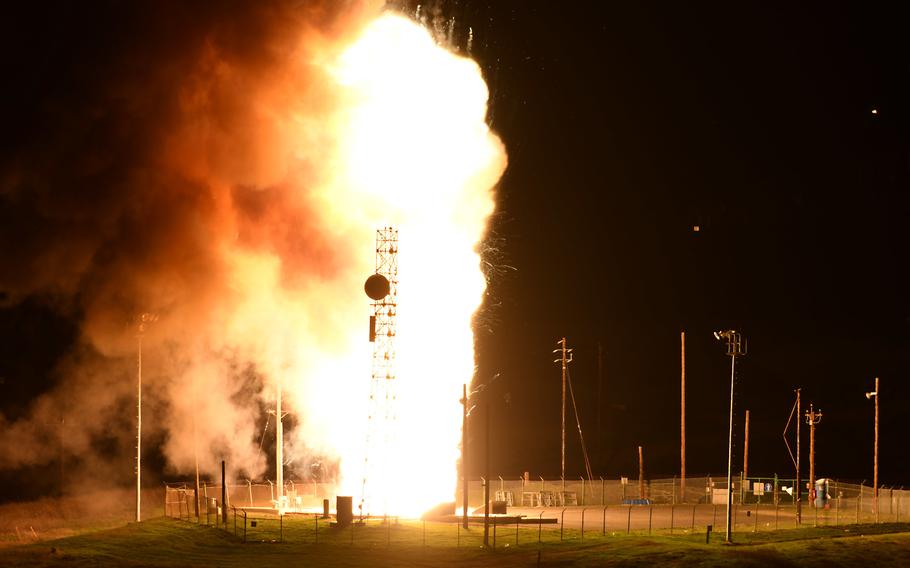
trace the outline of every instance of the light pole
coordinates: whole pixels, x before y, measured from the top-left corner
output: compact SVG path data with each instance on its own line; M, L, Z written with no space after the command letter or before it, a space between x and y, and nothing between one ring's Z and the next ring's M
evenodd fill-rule
M142 400L142 340L148 324L157 320L157 315L149 313L142 313L139 317L137 332L137 416L136 443L136 495L135 520L137 523L141 521L141 436L142 416L141 412Z
M732 450L733 428L733 413L735 366L736 356L745 356L746 352L741 334L733 330L714 332L714 337L718 340L725 340L727 344L727 355L731 357L730 399L729 418L728 449L727 490L727 506L725 536L725 542L732 542L731 526L732 522Z
M876 523L878 520L878 462L879 418L879 378L875 377L875 390L871 392L867 392L865 395L868 400L874 398L874 451L873 492L873 511L876 517Z

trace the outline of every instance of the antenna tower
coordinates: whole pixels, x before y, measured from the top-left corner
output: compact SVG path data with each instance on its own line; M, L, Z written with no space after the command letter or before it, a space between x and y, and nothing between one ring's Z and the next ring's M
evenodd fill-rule
M361 517L381 509L388 514L388 496L394 465L390 450L394 437L397 418L396 357L398 265L398 230L390 226L376 230L375 273L385 277L389 285L389 293L382 298L371 302L370 340L373 344L371 383L364 472L360 509ZM382 493L382 502L376 499Z

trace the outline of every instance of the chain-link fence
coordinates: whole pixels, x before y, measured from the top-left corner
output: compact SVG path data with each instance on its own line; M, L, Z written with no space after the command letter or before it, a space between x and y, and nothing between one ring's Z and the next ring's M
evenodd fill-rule
M716 533L726 530L726 480L709 477L687 478L684 488L678 479L654 479L643 483L604 479L571 481L494 478L490 480L491 510L487 528L487 545L516 545L565 540L627 535L670 534L704 537L711 526ZM461 486L455 497L458 508L427 521L392 518L365 518L343 526L323 510L323 498L335 507L335 488L330 484L304 484L287 482L285 499L279 501L277 488L269 482L229 484L226 512L222 505L220 485L200 484L198 518L194 504L195 488L186 483L166 485L165 515L223 528L246 542L295 542L365 544L375 545L401 543L437 546L475 546L483 544L483 480L470 480L468 486L468 527L463 527ZM898 523L910 521L910 491L881 487L876 499L872 487L833 480L819 480L817 494L804 490L799 509L793 496L794 480L774 478L735 479L731 507L731 529L734 534L811 527L835 527L860 523Z

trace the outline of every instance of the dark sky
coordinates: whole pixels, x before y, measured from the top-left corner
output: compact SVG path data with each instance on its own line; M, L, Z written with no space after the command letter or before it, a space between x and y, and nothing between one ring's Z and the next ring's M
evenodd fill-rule
M743 414L751 410L750 471L757 475L792 474L782 435L796 388L825 413L817 435L817 475L860 480L872 477L872 404L863 397L877 375L882 381L881 480L888 485L910 480L910 462L901 415L910 400L910 311L905 251L910 223L908 117L904 104L910 94L910 47L903 14L884 4L830 3L798 7L765 3L514 2L441 2L437 7L455 18L461 35L474 28L474 50L491 86L491 121L508 149L510 164L502 183L491 243L499 269L492 279L488 307L477 328L478 382L490 384L475 400L490 403L494 413L493 473L559 475L560 379L551 351L563 335L576 352L571 375L596 476L635 475L636 446L644 446L648 473L671 476L679 470L679 333L687 335L688 471L693 475L725 471L730 360L711 331L735 327L748 338L749 353L738 368L733 469L741 465ZM73 10L53 16L42 49L25 49L21 32L6 41L4 64L11 66L2 115L16 133L1 146L6 158L14 155L28 129L21 117L44 117L41 88L65 90L66 74L91 67L86 62L129 38L109 30L118 20L79 13L80 31L64 30ZM37 298L0 311L0 410L13 418L54 381L53 368L76 336L72 317ZM581 476L584 468L570 410L567 476ZM22 270L19 251L2 251L2 271ZM86 37L85 48L69 50L55 39L55 25L67 38ZM63 73L62 83L35 78L34 67ZM473 473L479 474L480 438L471 451ZM598 345L602 345L602 381L598 379ZM482 413L471 417L476 434Z
M481 28L478 54L493 83L493 121L511 154L495 230L507 263L519 269L494 283L492 294L501 302L488 334L479 335L480 378L502 373L492 386L497 428L494 469L559 474L560 379L550 351L564 334L575 349L574 377L586 436L599 474L635 474L636 445L643 444L650 473L679 473L679 331L687 331L688 423L688 472L715 473L725 471L729 359L711 331L731 327L743 332L750 343L737 380L734 464L741 464L744 411L751 409L750 472L792 476L782 436L796 388L825 412L817 433L818 475L863 479L872 476L872 404L862 396L882 377L881 475L884 483L904 483L910 471L900 415L909 398L906 377L910 328L905 252L910 208L908 193L908 46L901 15L881 5L770 6L766 3L704 5L699 3L502 3L476 11L493 19ZM576 433L569 429L571 475L584 472ZM598 400L597 344L603 344L602 397Z

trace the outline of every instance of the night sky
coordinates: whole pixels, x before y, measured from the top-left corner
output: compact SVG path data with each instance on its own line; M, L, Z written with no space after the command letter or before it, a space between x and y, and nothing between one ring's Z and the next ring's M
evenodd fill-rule
M826 3L802 7L749 3L454 2L435 4L444 15L455 17L460 38L473 28L473 51L491 88L490 122L508 147L509 165L500 187L487 258L494 264L486 307L476 326L478 405L489 403L493 414L493 475L559 476L560 376L552 351L563 335L575 351L572 378L595 476L635 476L638 446L643 445L648 476L679 474L679 333L686 330L688 474L722 474L726 466L729 359L712 331L733 328L747 337L749 352L738 364L733 471L742 467L743 413L751 410L750 472L756 475L793 475L782 437L796 387L825 414L817 432L817 476L871 481L873 404L862 395L881 377L881 483L906 485L910 470L902 413L910 400L910 309L905 249L910 229L910 125L905 104L910 98L910 42L904 28L907 15L879 5ZM4 20L3 173L4 185L22 146L54 132L52 102L66 101L73 74L85 71L137 28L138 14L125 31L115 32L117 17L46 7ZM0 412L13 420L60 378L53 370L76 339L78 314L39 294L0 309ZM0 268L6 275L31 269L14 235L3 232ZM567 476L582 476L584 469L570 405ZM471 416L471 474L480 475L482 411ZM0 193L0 221L14 226L18 213L10 192ZM90 105L76 89L69 104ZM151 34L137 41L169 41Z

